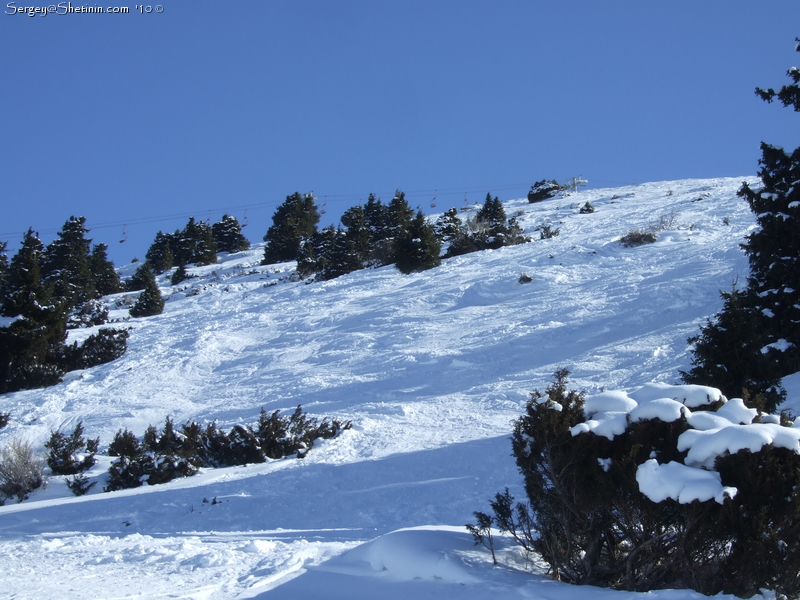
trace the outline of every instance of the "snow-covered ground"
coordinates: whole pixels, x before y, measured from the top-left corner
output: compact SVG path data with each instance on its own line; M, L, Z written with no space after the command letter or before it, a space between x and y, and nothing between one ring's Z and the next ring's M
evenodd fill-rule
M199 276L172 288L166 276L159 281L168 300L163 315L128 321L132 328L127 355L112 363L72 374L55 387L0 396L0 411L12 414L9 426L0 432L0 445L21 436L41 446L53 429L71 429L82 420L88 437L101 437L101 452L120 427L141 434L149 424L161 425L168 414L177 422L217 420L222 427L256 421L260 408L290 410L300 403L310 414L352 420L353 429L315 447L304 460L288 459L259 465L202 471L198 476L161 485L103 494L103 473L111 460L103 457L89 475L100 482L87 497L75 498L57 476L25 502L0 508L0 597L16 598L409 598L544 597L563 600L602 596L621 600L642 595L568 586L548 579L540 565L527 564L511 545L502 543L502 567L493 567L487 550L475 546L463 526L503 486L523 496L507 438L532 389L544 389L557 367L569 368L573 386L591 392L634 389L650 382L675 383L691 363L686 338L721 307L719 293L747 275L747 261L738 245L755 222L744 201L735 197L742 178L653 183L616 189L592 190L532 205L523 199L503 203L509 217L517 213L533 243L452 258L431 271L404 276L391 267L360 271L331 281L311 284L291 278L293 263L260 267L262 248L222 257L217 265L189 270ZM663 227L655 244L626 249L617 240L626 232L658 223ZM800 378L786 379L792 406L800 405ZM560 236L540 241L536 227L547 224L560 229ZM700 596L684 590L648 594L663 600ZM587 200L597 209L594 214L578 214ZM534 277L532 283L518 283L522 272ZM124 303L125 293L108 300Z

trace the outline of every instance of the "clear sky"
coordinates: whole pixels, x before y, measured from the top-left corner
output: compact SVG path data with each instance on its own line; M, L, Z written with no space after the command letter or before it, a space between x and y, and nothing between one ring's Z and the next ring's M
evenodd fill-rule
M753 88L786 84L785 70L800 62L793 39L800 35L800 3L795 0L636 1L632 0L414 1L162 0L163 12L143 13L124 0L71 6L130 6L129 14L11 14L31 1L4 2L0 20L0 238L16 253L23 232L31 225L47 243L70 215L85 215L94 241L109 243L111 257L118 265L143 256L158 230L182 228L190 216L217 221L225 211L249 223L244 232L251 241L261 241L276 206L294 191L313 192L327 208L321 226L337 222L342 211L375 193L388 203L396 189L405 190L410 203L427 211L436 192L438 211L495 194L502 200L524 196L533 181L584 176L593 188L672 179L754 175L761 141L797 147L800 118L789 109L759 101Z

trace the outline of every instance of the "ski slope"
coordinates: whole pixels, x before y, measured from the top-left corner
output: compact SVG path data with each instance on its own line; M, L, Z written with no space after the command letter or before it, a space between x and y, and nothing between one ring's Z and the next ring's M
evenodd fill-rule
M569 368L573 387L589 391L628 390L649 382L676 383L691 361L686 339L721 307L720 291L747 277L747 261L739 245L756 224L745 202L735 196L743 178L664 182L587 191L530 205L525 199L503 202L508 217L517 214L532 243L448 259L435 269L403 277L393 266L360 271L327 282L309 283L292 277L293 263L261 266L262 246L221 258L217 265L190 269L196 277L173 287L165 274L158 280L167 299L163 315L127 321L132 328L126 355L112 363L70 374L57 387L0 395L0 411L12 414L9 426L0 432L0 445L21 436L41 446L53 430L83 422L88 437L101 437L101 453L120 427L142 434L149 424L160 426L168 415L177 422L253 423L261 408L291 410L300 403L309 414L353 421L353 429L318 445L306 457L224 469L206 469L192 479L103 494L103 473L112 459L103 457L88 475L99 482L88 496L75 499L58 476L24 503L0 507L0 598L306 598L483 598L544 596L558 600L640 597L636 594L572 587L549 580L540 565L529 565L513 546L502 543L503 568L492 567L488 551L475 547L463 526L503 486L522 496L507 437L533 389L544 389L557 367ZM627 249L617 240L630 230L657 224L661 227L656 243ZM126 317L125 294L108 298L114 318ZM701 596L685 590L650 593L662 600ZM558 237L541 241L536 228L548 224L561 230ZM790 404L798 399L799 383L789 377ZM593 214L578 214L587 200L597 209ZM522 272L533 277L532 283L518 283ZM71 332L76 340L92 331Z

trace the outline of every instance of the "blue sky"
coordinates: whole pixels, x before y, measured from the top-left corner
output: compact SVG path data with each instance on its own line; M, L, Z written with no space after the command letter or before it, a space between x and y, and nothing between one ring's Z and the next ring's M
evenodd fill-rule
M672 179L754 175L762 140L793 148L798 145L798 117L791 110L759 101L752 89L786 84L785 70L799 62L793 39L800 34L800 4L794 1L705 0L664 2L607 0L519 1L254 1L225 2L164 0L162 13L142 14L131 5L119 0L109 4L72 2L74 6L130 6L130 14L49 14L44 17L9 13L32 2L6 3L0 18L0 180L2 184L1 237L15 253L23 232L31 225L47 243L70 215L85 215L94 241L109 243L111 257L118 265L143 256L157 231L181 229L191 215L216 222L225 211L247 221L246 236L260 242L278 205L293 191L313 192L327 208L321 226L337 222L342 211L376 193L387 202L397 188L428 213L435 192L439 211L483 198L489 191L503 199L522 197L535 180L584 176L593 188ZM124 225L127 241L120 245Z

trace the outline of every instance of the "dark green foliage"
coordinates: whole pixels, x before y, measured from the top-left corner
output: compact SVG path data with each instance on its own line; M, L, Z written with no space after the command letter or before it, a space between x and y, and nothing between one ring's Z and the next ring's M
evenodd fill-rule
M789 85L784 85L777 93L771 88L764 90L760 88L756 88L756 94L766 101L771 102L777 97L785 107L792 106L795 111L800 111L800 69L793 67L787 71L787 75L791 78L793 83ZM798 43L795 49L800 53L800 37L794 40Z
M174 266L174 258L172 246L177 246L178 242L178 238L171 234L165 234L160 231L156 235L154 242L152 243L145 256L146 260L151 266L156 273L163 273L170 269Z
M592 205L587 201L584 206L580 209L579 213L582 214L591 214L595 212L595 207Z
M395 239L395 265L404 274L426 270L438 266L441 262L440 254L441 246L432 227L426 220L420 209L415 217Z
M329 226L313 233L310 237L301 241L300 249L297 258L297 271L300 276L305 278L324 271L331 259L336 242L337 232L334 228Z
M68 435L61 431L52 432L49 441L45 443L45 448L49 450L47 463L54 475L73 475L85 471L95 464L95 451L87 451L87 442L83 436L84 431L82 423L79 421L72 433ZM100 439L90 440L88 446L96 449Z
M140 269L144 280L144 288L136 302L129 311L131 316L136 318L157 315L163 311L165 300L161 295L156 282L153 272L147 267L148 263L145 262Z
M85 302L76 308L70 315L67 324L67 329L74 329L84 327L90 327L104 324L108 321L109 315L108 309L103 303L96 299L92 299Z
M149 280L154 277L154 270L148 260L144 262L141 263L134 273L125 283L125 287L127 291L137 291L144 290Z
M496 196L492 198L491 193L488 192L483 206L477 212L476 217L479 222L488 224L492 226L502 226L506 220L506 215L502 204Z
M769 447L755 453L745 450L719 458L715 466L726 485L736 486L739 490L733 506L726 512L724 526L730 530L731 547L727 548L728 556L726 563L723 591L745 598L754 596L764 588L778 591L778 597L800 598L800 464L800 456L788 449Z
M635 247L656 242L657 237L654 232L642 229L635 229L620 237L620 243L626 247Z
M371 249L372 235L371 229L367 223L365 207L360 206L356 206L348 209L344 212L341 218L341 223L346 227L346 238L349 249L348 251L352 258L350 260L361 268L369 262Z
M242 229L238 221L235 217L225 214L220 221L213 224L211 228L216 246L217 252L224 252L233 253L247 250L250 246L249 242L242 233Z
M294 260L298 258L303 239L310 239L316 231L320 217L313 194L301 195L298 191L286 198L285 202L279 206L272 218L274 223L268 230L264 238L267 243L262 264L269 264Z
M474 217L470 217L464 223L457 217L455 209L448 211L437 223L437 230L442 238L449 242L445 256L447 258L487 249L493 249L530 242L530 238L525 236L515 217L506 220L506 215L502 204L497 197L493 197L488 193L484 204Z
M473 536L475 546L482 545L489 549L492 555L493 562L496 566L498 563L495 552L493 535L492 530L492 517L480 512L474 512L477 521L477 525L467 524L466 527Z
M540 180L533 184L527 195L529 203L535 203L552 197L565 189L565 187L560 185L556 180Z
M108 259L107 255L108 245L101 243L95 245L89 257L89 268L92 275L94 286L94 292L96 296L103 296L117 293L123 290L121 282L113 263Z
M128 329L101 328L98 332L88 337L82 345L78 346L77 342L65 348L63 364L65 370L70 371L78 369L86 369L113 361L124 355L127 350L127 340L130 334Z
M39 316L44 307L49 306L52 300L51 290L45 286L42 280L41 263L44 257L44 247L34 230L29 229L24 236L21 247L11 260L0 298L3 316L12 317L20 315L30 318Z
M152 424L145 432L141 443L135 435L128 431L119 430L109 448L109 455L120 457L109 468L109 483L105 491L137 487L145 481L151 485L168 482L176 478L194 475L200 467L224 467L265 462L266 458L279 459L294 455L301 459L308 453L317 439L329 439L335 437L342 431L351 428L351 423L325 419L321 422L305 414L300 406L288 417L281 416L279 410L269 414L262 409L258 422L254 427L235 425L227 432L218 428L214 421L204 428L196 422L189 421L177 431L171 419L167 418L160 433Z
M457 209L453 207L449 209L439 218L434 226L435 233L440 242L449 242L457 237L463 226L463 223L459 217Z
M57 383L63 374L61 362L65 337L68 306L63 299L55 300L52 295L53 284L45 285L41 277L40 263L43 258L43 246L34 232L29 229L24 238L20 249L11 261L6 279L0 294L0 314L9 317L21 317L6 327L0 327L0 393L43 387Z
M779 378L800 370L800 185L800 146L791 153L762 142L759 175L762 185L754 188L744 182L738 195L745 199L756 216L758 228L746 238L743 248L748 257L750 269L746 290L726 295L722 312L701 328L701 335L691 338L694 368L683 376L690 382L705 378L703 383L720 387L726 394L739 394L744 386L752 392L766 394L769 406L773 411L782 397L782 391L777 385ZM776 96L785 105L800 111L800 72L793 67L788 73L793 82L779 91L756 89L757 94L770 103Z
M84 474L77 474L71 479L65 479L66 485L75 496L81 496L87 494L97 483L97 481L89 483L88 477Z
M175 271L172 276L170 280L171 285L177 285L182 282L192 277L188 272L185 265L181 264Z
M85 227L85 217L77 217L72 216L64 225L58 234L58 238L47 246L41 265L42 280L52 285L54 296L66 306L74 306L97 296L90 264L90 248L91 240L84 238L88 231Z
M775 360L768 354L762 353L761 349L768 343L768 318L755 306L758 302L748 296L753 293L749 290L741 291L734 288L730 293L720 292L724 301L722 311L702 327L699 335L690 337L688 341L692 346L692 368L687 372L681 372L683 380L688 383L711 384L732 396L741 396L746 390L754 394L762 394L766 402L761 408L769 412L774 412L779 404L785 399L785 392L780 386L780 372Z
M181 233L176 232L171 238L171 247L174 264L195 264L199 266L217 263L216 253L217 251L212 230L210 226L203 222L197 222L192 216Z
M7 426L9 422L10 418L10 414L8 413L0 413L0 429L1 429Z
M6 254L7 246L7 242L0 241L0 298L2 298L2 291L4 283L7 277L9 268L8 259Z
M191 458L185 451L183 437L176 433L172 420L167 416L163 429L159 433L152 425L145 434L143 445L149 459L143 462L145 466L148 484L153 485L168 482L176 478L194 475L197 471L197 467L192 463Z
M553 227L549 225L546 225L540 228L540 240L551 239L557 237L560 233L560 229Z
M144 449L135 435L126 429L117 431L108 451L109 455L120 457L109 467L107 484L104 489L106 492L142 486L144 476L152 470L152 461L145 453Z

